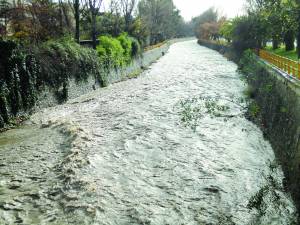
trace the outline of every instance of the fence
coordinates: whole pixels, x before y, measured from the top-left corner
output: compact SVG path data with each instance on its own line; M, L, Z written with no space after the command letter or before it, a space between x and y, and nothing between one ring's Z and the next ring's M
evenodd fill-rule
M274 54L264 50L259 50L259 55L261 58L274 65L278 68L282 70L292 76L296 78L300 79L300 63L284 57Z

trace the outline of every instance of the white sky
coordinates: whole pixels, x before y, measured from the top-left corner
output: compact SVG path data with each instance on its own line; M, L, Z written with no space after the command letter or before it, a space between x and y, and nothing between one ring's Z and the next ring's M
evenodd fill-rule
M193 17L200 15L203 12L209 8L213 6L221 11L221 13L229 18L236 17L234 16L243 14L244 10L244 6L246 2L246 0L173 0L177 8L181 11L181 15L183 16L186 21L188 21Z

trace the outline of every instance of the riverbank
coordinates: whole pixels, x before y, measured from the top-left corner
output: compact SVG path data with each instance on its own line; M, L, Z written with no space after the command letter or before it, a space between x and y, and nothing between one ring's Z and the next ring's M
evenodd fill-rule
M200 40L199 38L198 43L198 44L206 47L219 52L219 53L223 55L228 59L238 64L240 57L240 55L235 52L233 48L229 45L223 45L216 42L209 41L205 40Z
M15 62L8 58L4 58L3 62L4 66L3 75L4 84L0 82L0 132L5 131L18 126L32 113L42 109L63 103L66 101L108 85L128 79L137 77L141 72L149 67L154 62L168 51L170 45L180 41L188 40L191 38L184 38L170 40L147 50L133 58L127 66L104 68L94 50L80 46L67 40L62 40L62 44L54 42L45 44L39 52L42 66L38 65L34 58L29 54L20 54ZM15 43L11 42L2 42L9 51L13 51L17 47ZM11 65L16 65L16 71L10 75L5 75L10 73L5 70L11 69ZM21 68L23 61L26 66ZM47 72L40 71L42 67ZM12 55L12 53L6 53L6 55ZM68 58L65 61L64 57ZM54 67L53 63L56 63Z
M105 80L106 85L109 85L118 82L137 77L141 72L149 67L153 63L165 54L168 50L171 45L177 42L186 41L192 38L181 38L179 39L174 39L167 41L162 45L158 45L158 47L149 49L150 50L145 51L139 56L133 59L132 60L129 65L123 67L117 68L113 68L106 70L102 76ZM97 76L90 76L86 81L78 83L75 79L69 79L69 85L68 100L73 99L77 97L102 87L98 80ZM59 104L56 97L55 93L49 89L41 93L39 97L38 102L36 106L35 111L42 108L53 106Z
M284 171L285 177L285 189L291 193L299 211L300 208L300 194L299 190L300 186L300 103L300 88L299 83L292 79L288 79L281 73L260 59L252 52L247 51L238 63L240 68L249 85L247 94L252 98L253 102L249 108L251 112L249 113L250 119L258 125L264 133L265 137L270 141L275 152L277 158ZM206 43L199 41L200 44L225 54L235 52L232 48L225 46L221 46L214 43Z

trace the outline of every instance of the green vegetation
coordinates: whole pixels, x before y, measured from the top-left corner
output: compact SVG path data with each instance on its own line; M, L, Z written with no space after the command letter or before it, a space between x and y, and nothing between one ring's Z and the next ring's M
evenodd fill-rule
M66 87L69 78L75 78L76 82L87 81L89 76L95 76L103 86L103 82L101 76L101 71L100 62L96 52L93 49L81 47L81 46L72 40L67 38L64 38L56 40L51 40L47 42L43 43L32 51L33 55L37 58L37 61L40 67L40 73L37 78L39 84L48 86L55 89L58 89L65 85Z
M286 51L285 47L283 45L281 46L277 49L274 50L272 47L268 46L266 47L266 51L267 50L272 53L275 54L280 55L280 56L288 58L293 60L298 61L298 57L296 49L290 51Z
M249 115L253 118L257 118L260 112L260 108L258 104L254 101L249 104L249 109L248 107L249 111Z
M68 97L68 92L69 80L73 79L78 83L87 81L89 77L94 77L102 87L106 85L106 75L108 69L122 67L129 64L134 56L135 58L140 54L141 48L137 40L125 34L123 34L116 38L108 36L103 36L99 37L99 44L96 51L90 48L82 47L73 40L69 38L62 38L55 40L50 40L42 43L36 46L25 46L15 41L10 40L6 41L0 41L0 47L4 53L0 57L0 128L7 124L12 124L13 118L26 111L30 111L34 106L38 98L39 93L46 88L50 88L56 95L58 102L64 102Z
M215 41L221 39L226 40L235 50L240 57L246 49L261 49L266 47L268 42L272 42L272 52L292 59L297 60L300 55L300 25L299 21L300 15L300 0L247 0L246 9L246 14L229 20L223 17L215 10L213 8L209 9L198 17L194 18L195 24L195 34L200 39L211 40ZM295 48L295 39L298 43L297 54ZM267 50L271 50L268 46Z
M125 65L126 61L124 54L125 51L122 46L118 39L107 36L102 36L100 37L99 38L100 44L98 45L96 50L97 50L99 56L102 62L105 66L106 68L110 68L115 67L113 68L119 67Z
M38 94L47 87L51 89L55 92L59 102L65 101L68 96L68 89L69 79L74 78L77 82L86 81L90 75L95 77L101 85L105 85L102 78L100 62L96 52L91 49L82 47L70 39L60 39L55 41L49 41L33 48L25 47L14 41L0 41L0 47L5 53L0 55L0 123L1 127L14 121L13 118L26 111L30 111L34 106L38 98Z
M201 119L208 115L212 118L222 118L226 121L228 119L241 116L244 113L234 114L230 114L230 108L228 103L240 106L244 111L245 107L243 105L244 99L239 99L239 100L223 98L216 97L212 98L213 97L198 96L200 97L195 97L188 99L183 100L179 102L179 110L180 108L179 115L180 113L182 123L187 127L189 127L195 132L199 124Z
M114 38L110 36L101 36L97 39L99 39L99 44L96 49L99 56L102 64L106 69L122 67L127 65L131 62L133 58L137 57L141 52L141 48L137 40L131 37L130 37L125 33L124 33L119 36L120 37Z

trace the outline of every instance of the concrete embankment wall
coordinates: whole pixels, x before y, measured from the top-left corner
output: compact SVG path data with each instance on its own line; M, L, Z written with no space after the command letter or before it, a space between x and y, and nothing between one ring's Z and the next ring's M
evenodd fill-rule
M247 80L252 90L253 97L259 108L257 123L263 131L266 137L271 143L277 158L282 167L285 174L285 186L292 194L299 210L300 208L300 87L300 83L286 78L280 73L256 57L254 57L247 61L248 65L242 65L247 69L243 70L247 76Z
M139 57L133 60L130 65L123 68L117 70L113 69L104 75L107 81L108 85L117 82L131 78L135 77L157 60L167 52L171 44L183 41L192 40L195 38L180 38L178 39L173 39L168 41L161 46L145 52ZM91 75L87 81L83 81L79 83L73 79L69 80L68 99L72 99L89 92L101 87L97 82L97 79ZM49 89L47 89L39 95L35 110L42 108L53 106L59 103L54 93Z
M282 73L263 61L255 55L249 53L247 58L245 55L239 65L247 80L251 91L251 96L257 105L258 114L256 118L252 118L255 123L260 127L271 144L274 150L279 163L282 167L285 174L285 186L292 196L299 210L300 208L300 82L286 77ZM225 54L229 53L232 54L233 49L213 43L208 44L200 42L198 43Z

